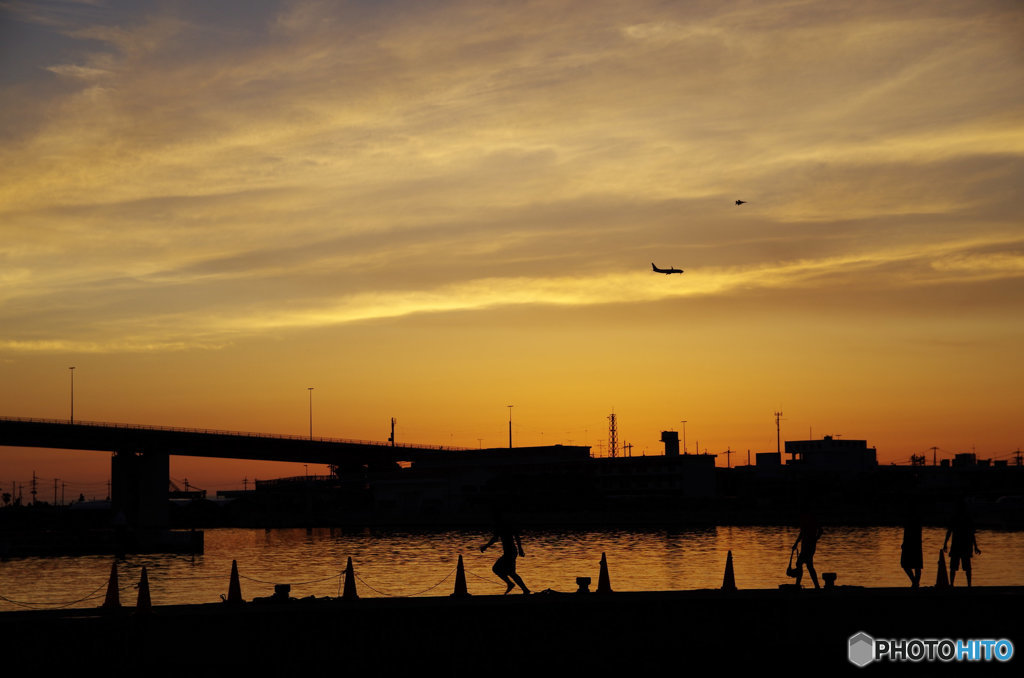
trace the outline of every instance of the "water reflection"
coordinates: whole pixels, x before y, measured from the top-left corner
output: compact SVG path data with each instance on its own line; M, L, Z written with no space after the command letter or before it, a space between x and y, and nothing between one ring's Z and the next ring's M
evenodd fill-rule
M451 591L458 554L463 554L470 594L500 594L505 588L490 570L496 555L478 550L492 535L484 531L449 531L435 532L322 529L208 529L205 555L136 555L119 564L123 604L135 604L135 588L142 566L147 566L154 604L214 602L226 593L232 558L238 560L244 598L271 595L274 583L291 583L294 597L339 595L346 558L354 558L360 596L405 595L447 595ZM774 588L789 581L784 573L796 530L777 527L723 527L685 530L524 531L525 557L519 559L518 570L532 590L573 591L576 576L591 576L596 582L601 552L607 553L612 586L616 591L701 589L721 586L727 551L733 551L736 584L740 588ZM0 564L0 610L24 609L11 601L91 607L101 604L110 565L109 557L83 556L76 557L11 559ZM819 572L838 572L838 585L907 587L908 582L899 564L902 528L891 527L826 529L814 558ZM1024 585L1024 532L980 531L977 537L984 554L975 559L974 585ZM924 586L934 584L937 558L946 532L940 528L924 528ZM93 591L97 598L82 600Z

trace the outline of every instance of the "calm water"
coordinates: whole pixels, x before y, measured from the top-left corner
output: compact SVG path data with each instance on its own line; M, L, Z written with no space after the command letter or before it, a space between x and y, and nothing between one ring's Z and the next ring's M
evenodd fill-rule
M289 530L216 529L206 531L206 553L199 556L163 555L132 557L119 564L122 604L135 604L135 586L142 566L147 566L153 604L217 602L227 591L232 558L238 561L244 598L272 595L274 583L291 583L293 597L339 595L346 558L353 557L360 597L434 595L451 594L458 555L463 554L470 594L500 594L505 588L489 570L500 553L500 544L481 554L479 548L491 535L472 531L416 532L345 532L335 529ZM526 557L518 560L518 571L532 590L573 591L576 576L591 576L596 587L601 552L607 553L612 587L617 590L677 590L721 587L727 551L732 550L738 588L773 588L788 581L785 572L796 529L768 527L723 527L686 531L529 531L522 536ZM53 558L19 558L0 562L0 610L25 609L24 602L34 608L93 607L102 603L111 557L81 556ZM838 572L838 584L870 586L906 586L909 582L899 566L902 528L834 528L824 533L815 557L816 570ZM983 554L974 558L973 582L977 585L1024 585L1024 531L979 531L977 539ZM925 557L924 585L934 584L938 554L946 532L937 528L925 528L923 536Z

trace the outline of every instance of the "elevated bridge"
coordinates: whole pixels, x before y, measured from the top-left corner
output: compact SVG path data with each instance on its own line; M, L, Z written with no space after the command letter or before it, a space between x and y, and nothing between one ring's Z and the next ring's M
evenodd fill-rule
M388 465L398 461L420 462L454 454L461 456L468 448L387 443L369 441L136 425L109 423L0 417L0 446L45 448L111 452L112 503L114 510L123 513L129 525L159 527L166 524L169 460L170 455L228 459L327 464L347 469Z
M389 443L359 440L200 429L90 422L0 417L0 446L31 447L76 450L147 453L228 459L328 464L342 466L366 465L394 461L420 461L437 457L439 452L466 450L470 448Z

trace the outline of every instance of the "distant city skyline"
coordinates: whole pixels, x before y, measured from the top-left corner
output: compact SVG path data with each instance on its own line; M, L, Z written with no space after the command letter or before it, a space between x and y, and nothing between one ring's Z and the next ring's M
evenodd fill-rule
M1023 445L1020 386L1024 381L1024 231L1018 202L1024 173L1024 8L1013 2L507 3L127 2L5 2L0 15L0 406L0 416L69 418L74 379L74 419L386 441L393 416L399 441L477 448L507 445L509 403L516 446L607 441L607 414L617 413L619 441L639 453L660 454L659 432L685 426L689 450L762 452L776 449L774 411L783 410L782 440L837 434L876 446L880 464L903 463L932 447L1005 459ZM32 474L102 483L108 459L0 448L0 490ZM288 468L190 460L172 462L172 475L212 487L289 473ZM650 264L686 270L681 276L654 273Z

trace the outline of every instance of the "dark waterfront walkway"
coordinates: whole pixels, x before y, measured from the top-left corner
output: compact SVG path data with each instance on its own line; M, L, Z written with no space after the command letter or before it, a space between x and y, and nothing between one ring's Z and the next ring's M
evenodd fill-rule
M1001 587L943 590L837 588L830 591L782 590L643 592L572 594L538 593L531 595L342 600L336 599L301 600L279 603L212 604L156 607L150 615L138 616L129 608L110 615L91 610L0 613L5 666L84 667L149 675L208 675L242 671L267 672L324 669L386 675L435 667L444 675L551 675L555 673L606 675L623 670L635 675L673 674L719 663L760 671L770 666L791 667L798 675L881 670L880 664L859 669L847 661L848 638L863 631L876 638L1009 639L1024 648L1020 618L1024 588ZM947 665L925 663L887 667L934 673L973 668L954 663ZM1006 664L990 663L989 671L1016 672L1018 657Z

